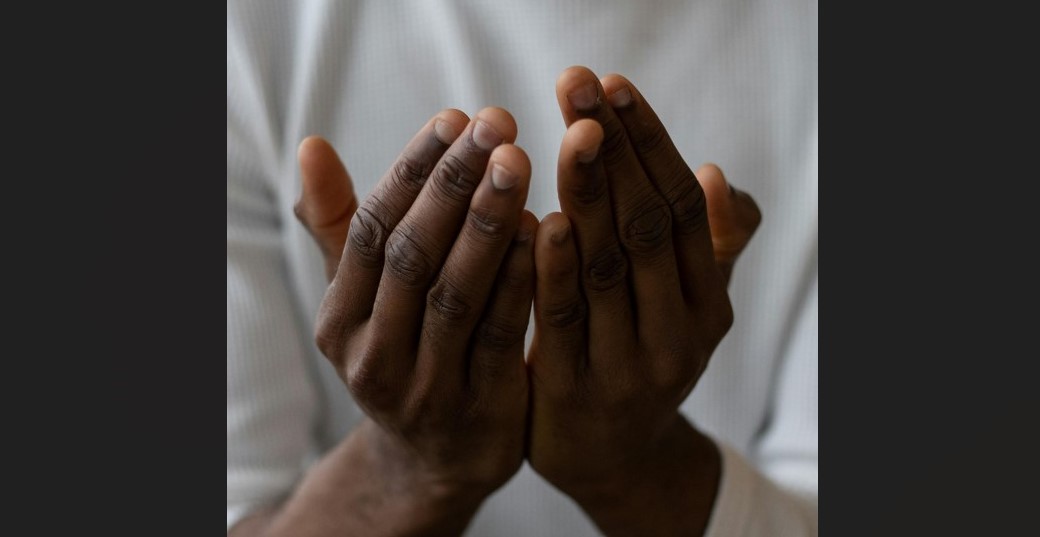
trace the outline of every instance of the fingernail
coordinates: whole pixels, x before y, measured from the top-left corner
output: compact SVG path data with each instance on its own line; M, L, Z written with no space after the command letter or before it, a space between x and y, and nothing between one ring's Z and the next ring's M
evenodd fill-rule
M595 145L591 147L584 150L579 150L576 155L579 162L584 163L589 163L593 161L596 157L598 153L599 149L599 145Z
M513 187L518 181L518 177L503 166L497 163L492 166L491 178L493 186L499 190L507 190Z
M570 226L565 226L552 232L550 239L553 244L559 246L564 244L568 240L570 232Z
M451 145L460 133L448 122L444 120L438 120L435 124L435 132L438 140L447 145Z
M589 83L569 93L567 97L572 106L578 111L592 109L597 103L598 97L598 92L595 83Z
M613 108L619 108L624 107L631 103L632 97L630 90L626 87L623 88L615 92L606 98Z
M484 121L478 120L472 133L473 140L481 149L488 150L492 150L503 142L503 138L496 132L494 128L489 125Z
M515 237L515 242L522 243L527 241L531 238L532 234L531 230L523 226L519 227L519 228Z

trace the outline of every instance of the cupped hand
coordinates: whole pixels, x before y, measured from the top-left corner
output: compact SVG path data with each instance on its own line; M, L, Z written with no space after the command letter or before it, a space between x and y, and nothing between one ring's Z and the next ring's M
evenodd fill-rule
M695 173L686 164L657 116L632 84L618 75L599 80L588 68L570 68L559 77L556 94L567 126L558 161L558 191L562 212L548 215L539 226L536 241L535 337L528 359L533 398L528 456L534 469L581 505L606 533L648 532L637 520L666 523L657 503L670 502L703 516L682 522L687 530L707 520L719 469L717 448L682 417L678 409L706 368L711 355L732 324L733 315L726 287L732 266L761 219L753 199L728 187L719 168L709 164ZM674 480L679 471L700 481L682 484ZM670 501L661 496L662 490L675 494Z
M528 388L523 353L533 291L533 238L538 220L525 209L531 167L525 152L513 145L517 125L505 110L487 107L471 120L458 110L443 110L417 133L373 191L358 207L348 173L332 147L320 138L307 138L298 149L304 190L295 211L321 247L331 281L320 310L315 339L371 422L357 429L384 459L380 463L398 478L399 489L441 490L481 498L513 476L523 461Z

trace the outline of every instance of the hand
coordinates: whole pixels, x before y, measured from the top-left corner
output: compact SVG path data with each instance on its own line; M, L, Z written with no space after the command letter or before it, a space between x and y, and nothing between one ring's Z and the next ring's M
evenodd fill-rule
M631 83L616 75L600 81L586 68L571 68L560 75L556 91L568 129L560 147L557 190L563 212L548 215L539 226L536 241L535 339L528 360L533 395L529 455L532 468L561 490L574 498L606 534L696 534L704 529L713 503L719 472L719 455L712 441L695 430L677 411L705 369L712 353L731 325L733 316L721 263L730 267L760 221L757 208L749 197L730 192L716 166L702 167L704 186L685 163L656 115Z
M506 111L488 107L471 120L457 110L442 111L417 134L372 193L357 210L349 177L332 148L321 139L306 139L299 152L304 187L296 213L320 243L327 261L339 250L344 251L337 268L326 264L331 281L320 309L316 341L369 419L344 442L342 459L362 461L359 480L343 483L336 494L358 498L348 509L371 509L382 530L415 522L416 511L379 507L402 502L431 506L426 515L436 518L440 512L466 512L454 525L432 521L423 531L460 532L481 501L516 473L523 460L528 391L523 352L533 290L533 239L538 219L524 210L531 168L525 152L509 143L516 138L516 124ZM374 489L364 481L382 480Z

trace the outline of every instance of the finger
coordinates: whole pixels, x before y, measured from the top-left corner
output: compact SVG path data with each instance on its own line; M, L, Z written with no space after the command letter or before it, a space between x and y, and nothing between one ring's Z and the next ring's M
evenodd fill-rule
M418 356L417 377L434 381L442 388L451 389L461 386L468 373L467 350L470 346L471 335L488 301L494 281L519 225L527 195L531 168L527 155L518 146L503 144L494 149L484 175L473 196L465 220L437 277L427 296Z
M337 269L319 314L319 321L330 324L326 333L337 334L352 330L370 317L383 268L385 242L390 232L398 223L413 203L431 171L444 153L466 126L469 118L459 110L448 109L437 114L415 135L361 206L353 214L347 235L345 248Z
M601 157L606 170L618 236L629 263L640 339L659 340L669 321L680 315L684 309L677 265L672 240L671 214L666 203L648 179L620 121L603 99L603 88L593 73L584 67L573 67L563 72L557 82L557 97L567 125L583 118L591 118L600 123L604 132Z
M511 114L499 108L485 108L475 117L437 163L415 201L387 238L385 249L385 268L379 281L377 295L372 313L372 321L391 344L401 349L400 355L413 356L418 347L420 329L429 289L434 277L439 271L467 215L473 193L484 176L491 153L499 144L515 140L516 126Z
M501 266L488 303L481 319L473 333L470 360L470 384L474 386L478 394L494 395L505 386L512 386L525 375L524 349L524 338L529 324L534 290L534 238L538 225L538 219L530 212L525 210L509 250Z
M351 178L334 148L320 136L311 136L304 139L298 147L297 158L300 168L302 187L301 194L294 206L295 215L316 241L324 257L327 279L331 281L339 262L349 227L350 220L357 208L357 202Z
M580 290L580 267L576 247L568 218L561 213L551 213L543 219L538 228L535 241L535 256L536 278L534 305L535 331L529 366L539 385L566 391L586 366L588 306Z
M722 275L714 259L704 191L699 182L676 148L658 117L632 84L620 75L609 75L602 80L607 100L623 124L634 149L649 177L667 201L672 213L676 255L683 284L683 296L690 305L710 300L720 288L724 288Z
M606 174L599 151L603 138L603 130L595 120L583 119L572 124L568 129L561 144L558 162L558 194L562 210L571 223L580 258L582 288L589 307L589 330L590 356L611 356L617 353L606 352L635 337L631 297L627 282L628 262L617 237Z
M695 173L705 194L715 260L728 284L735 262L750 241L761 221L761 213L757 204L752 197L728 184L721 169L714 164L709 163L701 166Z

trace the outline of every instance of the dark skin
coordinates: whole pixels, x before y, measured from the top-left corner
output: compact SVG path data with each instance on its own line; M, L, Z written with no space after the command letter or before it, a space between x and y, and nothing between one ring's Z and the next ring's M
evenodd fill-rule
M459 535L485 498L515 474L525 456L537 472L576 501L606 535L701 534L712 509L719 473L719 455L713 443L679 415L678 406L693 387L732 320L726 288L731 268L761 220L752 198L728 186L719 168L708 164L693 174L678 154L656 116L631 84L614 74L600 81L585 68L571 68L562 74L556 87L567 129L560 151L557 185L563 212L550 214L541 223L523 208L531 172L526 155L512 144L517 127L505 110L485 109L472 121L456 109L441 112L418 133L360 209L348 173L332 147L319 137L305 139L298 150L304 189L295 211L322 249L331 283L319 315L317 341L368 418L309 472L292 496L280 506L243 520L231 534ZM533 295L536 330L534 344L525 363L523 346ZM595 91L589 107L575 107L567 97L590 83ZM632 97L624 106L611 106L611 97L625 87ZM491 127L496 136L473 135L478 122ZM495 188L495 168L510 172L499 176L506 189Z
M528 360L533 398L528 456L532 467L548 481L575 500L606 535L701 535L707 525L720 474L720 456L713 442L695 428L677 411L707 366L712 352L733 323L725 276L714 256L707 197L694 172L686 165L657 116L631 83L616 74L600 80L585 67L566 70L557 82L557 97L568 129L560 150L557 190L563 212L548 215L540 224L536 241L535 338Z

